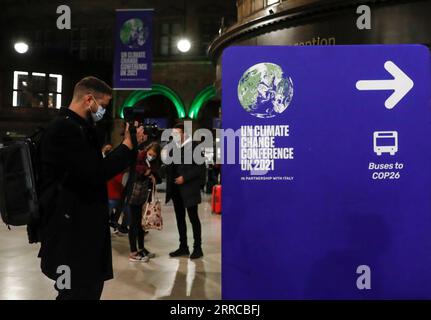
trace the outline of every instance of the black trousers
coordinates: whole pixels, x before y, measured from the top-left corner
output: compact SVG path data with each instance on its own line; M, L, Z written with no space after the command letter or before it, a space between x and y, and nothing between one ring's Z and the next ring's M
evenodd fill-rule
M56 300L100 300L104 285L104 282L98 282L96 283L90 284L76 287L72 285L71 289L63 289L61 290L54 286L58 293Z
M191 223L192 225L194 241L194 247L196 248L201 247L201 225L200 220L198 214L198 206L196 205L191 207L185 208L182 198L179 191L178 186L174 185L173 188L172 199L174 206L178 230L180 238L180 247L184 248L188 247L187 235L186 214L186 208Z
M131 252L136 252L144 249L144 231L141 225L142 215L142 205L129 205L130 211L129 234L128 232L130 248Z

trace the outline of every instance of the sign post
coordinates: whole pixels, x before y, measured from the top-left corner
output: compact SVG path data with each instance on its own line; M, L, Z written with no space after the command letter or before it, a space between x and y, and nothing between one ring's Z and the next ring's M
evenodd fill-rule
M223 299L431 299L431 77L430 54L426 47L418 45L366 45L360 46L284 47L233 47L225 50L223 58L223 127L235 130L239 139L235 164L225 164L223 168L223 286Z

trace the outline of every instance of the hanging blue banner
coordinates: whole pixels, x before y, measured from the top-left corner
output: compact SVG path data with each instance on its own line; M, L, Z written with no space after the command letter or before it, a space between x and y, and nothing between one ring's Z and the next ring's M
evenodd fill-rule
M223 203L222 294L224 299L431 299L431 67L428 47L417 45L274 47L232 47L225 50L222 63L223 70L222 97L224 129L232 129L237 132L236 163L223 165Z
M125 9L116 11L115 53L114 62L114 89L125 90L136 90L151 89L152 53L153 31L153 9Z

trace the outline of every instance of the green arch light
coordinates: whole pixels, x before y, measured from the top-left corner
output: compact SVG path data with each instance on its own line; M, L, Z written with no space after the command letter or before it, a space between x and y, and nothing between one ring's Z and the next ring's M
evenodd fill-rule
M175 107L179 118L185 118L186 114L184 105L181 99L176 92L166 86L159 84L153 84L151 90L137 90L130 94L126 99L120 110L120 117L124 119L124 108L134 107L138 102L144 99L154 95L162 95L166 97L171 100Z
M192 119L196 119L198 115L200 110L205 104L207 102L212 99L216 96L216 91L215 87L211 85L207 87L200 92L198 94L192 103L189 112L189 117Z

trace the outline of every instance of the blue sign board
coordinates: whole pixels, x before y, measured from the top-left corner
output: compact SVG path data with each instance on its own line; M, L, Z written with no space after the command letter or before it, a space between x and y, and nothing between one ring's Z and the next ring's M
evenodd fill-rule
M152 51L152 46L153 28L152 24L153 16L153 9L122 9L116 11L115 53L114 62L114 89L133 90L151 89Z
M429 49L419 45L366 45L359 46L275 47L232 47L225 50L222 63L223 71L222 90L223 128L237 130L236 163L223 165L223 205L222 294L225 299L431 299L431 71ZM225 147L226 158L232 152Z

